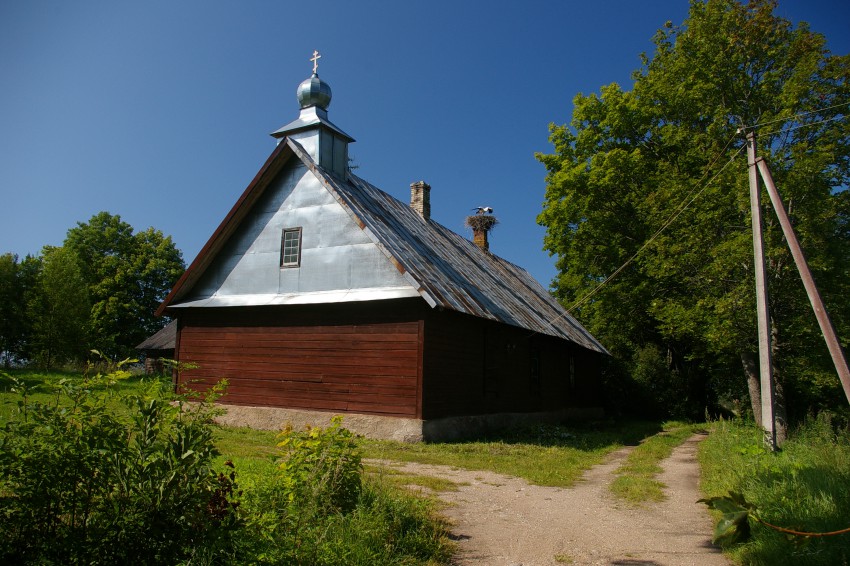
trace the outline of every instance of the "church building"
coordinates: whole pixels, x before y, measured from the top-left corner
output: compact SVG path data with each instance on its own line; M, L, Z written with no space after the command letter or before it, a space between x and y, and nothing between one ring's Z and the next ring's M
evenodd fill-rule
M355 140L327 118L332 89L317 74L318 53L314 53L313 75L297 87L300 116L271 134L278 141L274 150L157 311L176 319L175 359L193 366L175 375L176 387L205 388L225 378L229 387L220 401L228 410L223 422L276 429L287 423L325 425L333 414L344 414L344 426L364 435L411 441L454 438L530 420L585 418L600 414L600 361L608 352L527 271L489 251L485 221L472 242L430 218L431 187L425 182L412 183L410 203L401 202L350 171L347 147Z

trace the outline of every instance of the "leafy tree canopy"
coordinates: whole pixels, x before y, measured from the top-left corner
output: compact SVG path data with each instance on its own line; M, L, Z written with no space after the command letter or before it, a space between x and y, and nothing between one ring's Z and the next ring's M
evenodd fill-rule
M85 223L81 222L68 231L64 246L74 252L79 259L83 278L87 284L91 302L90 324L92 347L117 359L132 354L135 346L162 326L163 321L154 317L155 310L185 269L181 253L175 246L171 238L152 228L137 232L117 215L101 211Z
M814 273L841 336L850 335L850 306L847 302L850 258L850 119L850 56L833 56L826 48L826 40L803 23L796 27L775 15L776 1L693 0L688 17L680 27L668 22L654 37L655 54L643 56L630 92L613 83L592 94L575 96L572 123L550 127L554 153L536 156L548 169L546 198L537 222L546 227L545 248L557 256L558 275L553 284L554 292L636 377L655 390L651 399L670 412L696 416L723 397L738 398L746 392L741 366L756 349L755 308L747 169L742 131L756 129L760 154L765 157L785 200ZM777 378L788 386L797 411L841 402L842 396L806 298L774 215L765 209L769 281Z
M77 257L71 249L63 247L45 247L42 252L42 261L37 290L31 294L27 305L28 315L32 325L32 332L28 346L28 355L47 369L67 361L84 359L87 353L86 349L90 308L89 293L81 272Z

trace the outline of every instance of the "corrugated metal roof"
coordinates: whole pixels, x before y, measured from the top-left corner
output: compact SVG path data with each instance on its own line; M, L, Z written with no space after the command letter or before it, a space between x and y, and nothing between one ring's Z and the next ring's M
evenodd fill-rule
M591 350L607 353L604 347L552 297L550 293L525 270L491 253L485 252L473 243L433 220L425 220L409 206L360 178L349 173L347 181L328 173L316 164L297 142L286 140L295 153L342 202L361 223L364 229L398 267L406 272L429 304L526 329L531 332L564 338Z

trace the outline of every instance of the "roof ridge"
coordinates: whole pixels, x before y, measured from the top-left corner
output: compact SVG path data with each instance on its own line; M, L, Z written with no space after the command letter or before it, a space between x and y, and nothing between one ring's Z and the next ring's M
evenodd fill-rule
M410 285L432 308L439 307L526 329L531 332L563 338L588 349L605 352L605 348L537 281L523 268L495 254L483 251L470 240L433 219L424 219L406 203L349 171L344 177L319 165L299 142L287 136L283 138L158 310L161 315L170 304L184 297L197 283L267 189L293 156L304 165Z

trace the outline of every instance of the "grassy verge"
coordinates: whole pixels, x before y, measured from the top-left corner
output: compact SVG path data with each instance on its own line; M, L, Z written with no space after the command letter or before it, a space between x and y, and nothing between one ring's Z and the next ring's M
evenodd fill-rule
M473 470L485 470L523 478L535 485L566 487L573 485L587 469L601 462L607 454L626 444L636 444L641 440L658 432L658 424L647 422L627 422L568 427L549 425L534 426L473 442L404 444L395 442L368 440L364 441L364 455L369 458L447 465Z
M770 453L763 447L761 431L749 424L724 421L715 424L709 438L700 445L699 456L703 471L702 489L709 496L724 496L731 492L741 493L748 502L757 506L757 513L760 518L774 525L810 532L827 532L850 527L850 435L846 429L837 433L825 417L811 421L794 431L779 453ZM744 564L795 564L818 565L847 564L850 560L850 534L825 537L791 538L750 519L752 539L727 549L736 562Z
M636 506L651 502L658 502L664 500L663 485L656 477L663 471L660 462L669 457L673 450L705 425L688 424L672 422L665 424L662 432L647 438L631 452L625 462L615 473L616 477L609 489L620 499Z
M62 379L75 380L83 379L80 373L56 371L46 371L42 372L34 371L12 370L10 371L0 371L0 426L7 422L18 409L19 396L12 391L16 380L25 385L28 390L29 402L38 403L51 403L57 398L56 386ZM163 382L161 378L134 376L114 384L113 388L116 394L109 404L111 409L118 412L126 412L126 408L121 399L121 394L134 393L139 393L150 387L155 386Z

